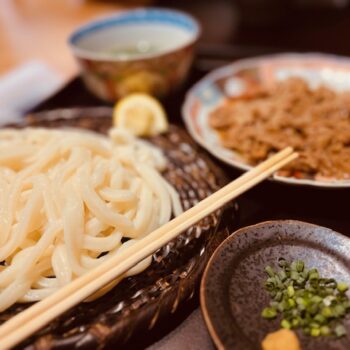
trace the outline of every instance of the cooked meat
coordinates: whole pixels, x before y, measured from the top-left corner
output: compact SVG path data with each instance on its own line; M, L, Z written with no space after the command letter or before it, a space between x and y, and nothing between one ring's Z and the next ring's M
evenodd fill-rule
M220 134L223 146L236 151L250 164L255 165L270 155L287 146L291 146L300 153L300 157L287 166L282 175L302 177L314 177L318 179L350 179L350 93L337 93L325 87L320 87L315 90L311 89L304 80L297 78L291 78L278 84L274 87L249 96L245 96L228 100L222 105L212 112L209 120L211 127L215 128Z

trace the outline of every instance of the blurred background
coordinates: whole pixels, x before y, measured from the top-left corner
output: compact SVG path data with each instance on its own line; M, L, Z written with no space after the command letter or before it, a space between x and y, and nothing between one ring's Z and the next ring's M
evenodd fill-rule
M94 18L122 10L142 6L155 6L175 8L189 12L201 22L203 31L198 47L198 60L197 64L202 71L208 71L237 58L284 51L310 51L325 52L350 56L350 43L348 37L350 30L350 7L349 0L189 0L104 0L0 0L0 110L0 114L8 113L9 105L21 100L23 105L17 108L28 108L29 99L15 97L13 90L23 94L40 79L41 85L32 91L31 100L36 93L36 100L46 97L73 78L77 73L77 67L66 43L67 37L76 27Z
M177 8L190 12L202 22L203 34L200 42L202 49L223 51L223 45L229 45L238 52L246 47L247 55L253 48L284 50L322 51L346 55L350 54L350 44L348 38L350 27L350 11L349 0L183 0L123 0L104 0L0 0L0 75L20 64L32 59L44 60L67 78L75 73L75 65L66 45L66 38L75 27L93 18L127 8L150 5Z

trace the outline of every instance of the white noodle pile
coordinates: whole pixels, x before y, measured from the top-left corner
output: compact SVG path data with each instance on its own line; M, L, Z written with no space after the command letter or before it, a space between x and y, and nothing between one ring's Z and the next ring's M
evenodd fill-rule
M159 149L118 129L111 129L109 138L93 133L74 130L52 130L41 128L27 128L22 130L4 129L0 131L0 312L17 302L30 302L42 299L112 256L168 221L172 214L177 215L182 211L176 190L159 173L166 167L166 160ZM129 271L128 275L139 273L151 263L150 257ZM130 239L126 242L121 243L122 237Z

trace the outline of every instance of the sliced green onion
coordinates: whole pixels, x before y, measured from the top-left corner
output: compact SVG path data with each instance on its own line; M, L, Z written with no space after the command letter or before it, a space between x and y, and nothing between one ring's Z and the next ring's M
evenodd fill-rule
M296 306L296 303L294 299L289 298L288 301L289 308L292 308Z
M311 299L311 302L317 304L322 302L323 300L320 296L316 295L313 295Z
M303 285L305 282L305 280L300 274L296 281L297 284L299 285Z
M326 306L330 306L334 300L336 300L335 296L333 295L326 295L328 296L323 299L323 304Z
M285 259L284 258L280 258L279 257L278 262L279 267L285 267L289 265Z
M314 320L320 324L324 324L322 323L326 322L326 318L321 314L317 314L314 318Z
M275 275L275 273L271 266L266 266L265 269L266 273L271 277L274 277Z
M292 320L292 328L296 328L300 325L300 321L299 318L295 318L293 319Z
M308 271L304 269L300 274L306 281L308 278Z
M326 336L330 335L331 333L331 331L329 327L327 326L322 326L320 329L321 335Z
M287 289L288 296L290 297L290 298L294 296L295 292L294 287L291 285L289 285Z
M350 301L346 293L348 289L348 284L341 282L338 283L334 278L326 278L320 277L318 270L314 268L307 270L303 261L299 260L290 263L283 258L279 258L278 265L282 270L275 272L271 266L267 266L265 270L268 276L265 282L265 288L273 300L270 302L270 306L265 308L260 315L267 319L275 319L280 313L282 316L281 327L286 329L295 328L301 328L304 334L314 336L312 337L335 335L339 337L345 335L345 329L339 322L346 314L350 309Z
M335 333L337 337L341 337L345 335L346 334L346 330L344 326L340 324L336 326L334 332L335 330Z
M321 330L318 328L311 328L311 333L310 331L311 336L316 337L317 337L321 334Z
M274 300L278 302L282 300L283 296L283 293L280 291L278 291L275 296L274 299Z
M336 317L344 316L346 312L345 308L340 304L335 305L332 309L333 311L333 315Z
M307 310L309 314L313 316L316 315L319 309L318 305L317 304L309 303L307 307Z
M343 302L343 305L347 312L350 308L350 301L348 300L347 300Z
M284 286L281 280L277 274L273 277L275 278L275 282L276 286L280 289L283 289L284 287Z
M299 273L296 271L292 270L291 272L291 276L290 276L292 280L297 281L299 278Z
M263 310L261 314L262 317L268 319L272 319L276 317L277 316L277 312L274 308L268 307L264 309Z
M331 278L330 279L326 279L325 284L328 287L326 288L330 288L334 289L337 288L337 281L336 283L335 279Z
M333 289L335 288L328 287L326 288L324 288L324 292L328 295L331 295L333 293Z
M311 269L309 272L308 279L311 280L318 280L319 278L319 274L317 269Z
M309 326L313 329L321 328L320 327L320 325L316 322L313 321L309 323Z
M322 316L324 316L326 318L331 318L333 315L332 309L329 307L324 307L321 311Z
M291 324L288 320L284 319L281 321L281 327L287 329L291 329Z
M265 287L267 290L272 291L275 287L275 282L274 278L270 277L265 281Z
M338 283L336 287L339 292L342 293L346 292L348 289L348 285L345 283L341 282L339 283Z
M270 307L276 309L277 309L279 303L276 301L271 301L270 303Z
M278 272L278 275L281 281L283 282L288 278L286 272L283 270L282 270Z
M296 303L299 305L307 306L307 302L304 298L300 297L296 298Z
M300 260L296 261L296 269L298 272L302 272L304 269L304 262Z
M305 335L310 335L310 328L308 327L303 327L302 330Z

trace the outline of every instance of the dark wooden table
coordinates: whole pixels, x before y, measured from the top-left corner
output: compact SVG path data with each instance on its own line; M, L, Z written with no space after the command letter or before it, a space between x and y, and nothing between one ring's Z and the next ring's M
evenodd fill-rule
M221 64L245 57L275 52L292 51L320 51L346 55L350 55L350 11L348 7L342 10L329 8L324 9L296 8L292 6L285 8L277 8L270 16L266 15L260 22L255 19L257 13L249 14L253 7L241 5L243 1L217 0L213 8L212 2L159 1L161 5L168 4L173 7L178 6L191 12L200 19L204 28L204 35L199 44L198 54L188 81L180 91L163 101L172 123L182 125L180 109L186 89L212 69ZM297 219L326 226L350 236L350 189L323 189L279 184L271 181L266 181L239 198L240 216L239 226L244 226L267 220L280 219ZM55 95L36 108L33 112L61 108L104 105L105 104L87 92L79 78L76 78ZM160 325L153 331L128 344L127 348L143 348L159 339L173 329L198 306L198 298L196 297L180 308L176 315ZM215 160L232 179L238 176L239 172ZM224 15L227 21L234 21L228 24L214 15ZM268 6L264 9L257 9L261 13L268 11ZM214 31L215 25L224 27Z

